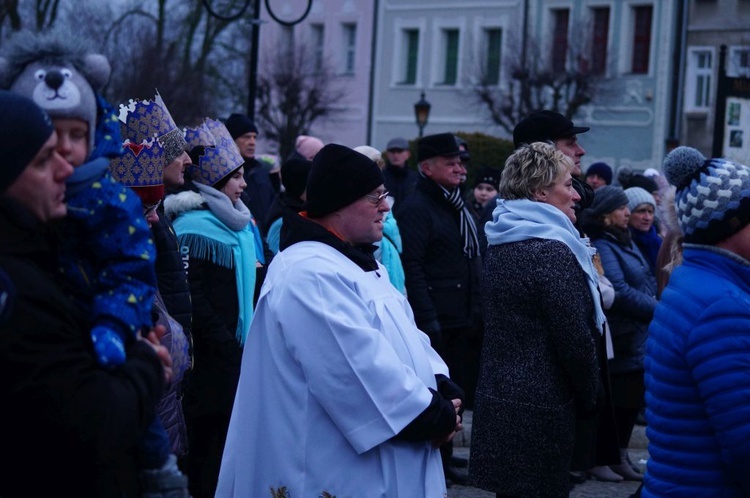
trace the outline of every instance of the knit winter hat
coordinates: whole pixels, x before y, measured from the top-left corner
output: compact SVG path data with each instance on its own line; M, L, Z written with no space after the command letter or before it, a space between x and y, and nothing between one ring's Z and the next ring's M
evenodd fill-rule
M313 160L307 183L306 192L307 198L304 208L311 218L318 218L329 214L350 204L384 184L384 178L382 172L375 163L365 156L345 146L337 144L328 144L317 154Z
M111 68L107 58L103 54L94 53L86 41L65 29L58 29L46 33L20 32L12 37L6 51L7 59L0 60L0 79L4 80L9 89L30 98L47 112L52 119L78 119L88 124L88 137L87 150L89 154L94 150L94 142L98 113L96 92L100 91L109 79Z
M680 226L685 235L685 243L714 244L726 239L750 223L750 171L748 167L719 158L707 159L694 148L681 146L669 153L664 162L664 172L669 182L676 187L675 206Z
M475 178L474 187L476 187L481 183L492 185L496 189L494 190L499 190L499 186L501 174L501 172L499 169L487 167L483 167Z
M303 135L301 135L296 138L295 148L298 153L303 157L310 160L323 148L324 144L321 140L315 137Z
M623 206L628 204L629 200L621 187L607 185L602 187L595 191L593 203L587 210L590 216L597 217L608 214Z
M48 114L27 97L8 91L0 90L0 108L4 117L0 122L0 150L2 150L2 159L0 159L0 193L4 192L23 172L53 133L54 129Z
M586 177L590 176L595 174L600 177L605 181L606 185L610 185L612 183L613 175L613 170L607 163L603 162L595 162L589 166L589 167L586 171Z
M225 124L232 138L235 139L247 133L251 132L258 133L258 129L250 118L244 114L234 113L226 119Z
M305 190L312 165L312 162L298 156L293 156L286 160L281 167L281 180L288 194L294 197L299 198Z
M651 193L640 187L630 187L624 191L624 192L628 199L628 209L632 212L639 206L643 204L649 204L656 210L656 206L655 199Z

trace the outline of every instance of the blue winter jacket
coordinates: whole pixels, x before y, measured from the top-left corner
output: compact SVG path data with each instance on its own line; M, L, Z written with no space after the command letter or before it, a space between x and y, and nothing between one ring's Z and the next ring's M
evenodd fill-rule
M647 415L650 458L642 497L670 496L735 497L750 495L750 262L728 252L714 247L685 244L683 264L674 271L657 307L649 331L645 372Z
M609 361L609 374L619 374L633 372L642 370L649 324L656 306L656 281L646 260L632 241L626 244L608 233L603 233L600 238L595 238L592 242L600 256L605 275L611 282L615 291L615 300L611 308L605 311L612 336L615 357Z

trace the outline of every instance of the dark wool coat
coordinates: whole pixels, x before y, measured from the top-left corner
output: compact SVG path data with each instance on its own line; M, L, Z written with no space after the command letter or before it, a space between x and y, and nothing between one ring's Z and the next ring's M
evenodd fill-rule
M259 161L255 158L247 160L244 164L244 176L247 186L242 195L241 199L250 210L258 226L263 234L268 230L265 224L272 203L277 194L270 177L268 169Z
M192 320L192 306L187 275L189 267L189 255L186 250L183 254L179 246L176 235L170 221L164 212L163 203L158 209L159 222L152 227L152 233L157 251L156 264L157 283L161 296L169 314L181 324L186 337L191 338Z
M465 328L472 326L480 309L478 276L479 272L479 258L468 259L463 250L463 238L460 232L460 215L444 196L441 189L434 181L420 177L415 192L405 200L398 223L403 245L402 259L406 280L407 297L414 312L417 326L428 334L436 332L435 327L439 325L440 329Z
M485 333L473 421L470 472L470 484L493 492L517 496L568 496L570 463L573 450L576 417L594 412L602 390L593 337L598 334L594 320L594 304L584 273L573 254L564 243L551 240L531 239L526 241L490 246L485 256L482 290L484 309Z
M56 281L56 257L40 232L36 221L26 209L8 199L0 198L0 269L9 275L15 295L0 326L0 399L4 400L0 414L0 495L4 497L25 496L71 496L82 497L137 496L137 464L135 451L145 429L155 415L155 407L164 390L163 369L152 348L139 340L129 345L126 363L112 370L100 368L94 358L87 322Z
M407 166L400 168L387 164L383 170L384 182L384 186L394 200L393 209L393 215L398 220L404 200L413 193L419 176L417 172Z

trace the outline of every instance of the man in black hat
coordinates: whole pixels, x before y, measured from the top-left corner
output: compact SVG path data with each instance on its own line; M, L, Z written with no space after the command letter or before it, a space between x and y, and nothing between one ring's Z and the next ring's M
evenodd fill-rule
M418 177L417 173L408 167L407 163L410 157L410 152L408 143L406 139L399 137L388 140L386 153L387 161L383 173L385 181L385 186L394 201L392 209L394 218L398 219L398 214L404 199L410 195L414 190Z
M225 124L227 128L238 147L242 156L245 160L244 167L244 178L247 186L242 196L242 200L250 210L255 220L262 232L266 229L264 225L271 205L277 193L267 170L262 163L255 158L258 129L251 119L244 114L234 113L226 119Z
M430 336L433 345L448 365L453 379L467 390L467 400L472 398L471 388L466 382L466 359L467 335L481 322L478 281L479 267L479 247L474 221L461 195L460 185L467 172L461 160L461 151L454 135L449 133L425 136L418 142L418 163L421 174L414 193L404 202L398 222L403 242L402 260L406 277L407 296L414 311L417 325ZM444 466L447 478L456 483L464 482L466 476L454 468L454 461L450 458L451 448L444 450Z
M552 142L558 150L573 160L574 168L570 171L573 178L573 187L582 199L575 205L576 217L580 220L580 213L592 203L594 195L594 190L585 181L581 181L581 159L586 153L585 149L579 144L577 135L589 131L589 127L575 126L573 122L561 114L553 111L545 110L532 113L518 123L513 132L513 141L516 148L525 143L542 142ZM479 225L479 240L486 240L483 233L485 222L492 220L492 212L496 204L496 197L488 203L481 215ZM487 244L482 243L481 252L484 253Z
M342 145L328 144L315 155L307 182L304 212L286 212L282 226L281 249L271 264L249 333L216 496L260 496L268 494L268 486L284 486L289 497L316 496L325 491L341 496L361 496L374 488L383 496L445 496L445 487L441 479L440 455L435 445L450 439L460 427L461 390L446 377L448 370L415 324L406 299L391 284L387 274L373 256L373 243L382 239L384 218L389 209L380 168L365 156Z

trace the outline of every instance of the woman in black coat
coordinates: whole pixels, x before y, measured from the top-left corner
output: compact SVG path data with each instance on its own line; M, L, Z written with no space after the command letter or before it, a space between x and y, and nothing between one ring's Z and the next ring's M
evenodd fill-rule
M536 143L520 147L507 161L500 181L500 200L486 231L490 246L485 255L482 285L485 331L479 382L476 394L470 465L470 483L503 496L567 496L569 491L569 472L575 436L576 419L595 413L602 392L594 338L601 334L604 321L597 288L598 276L591 260L592 250L581 239L573 224L576 218L574 208L579 196L572 187L571 160L549 144Z

